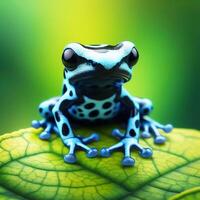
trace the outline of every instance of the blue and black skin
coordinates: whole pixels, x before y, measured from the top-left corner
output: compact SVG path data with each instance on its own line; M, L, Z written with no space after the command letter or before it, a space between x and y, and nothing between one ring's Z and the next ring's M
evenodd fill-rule
M135 161L131 156L131 150L136 149L142 157L147 158L152 156L152 150L149 148L143 148L139 143L139 137L147 138L153 136L155 144L165 143L166 138L159 133L158 129L162 129L165 132L170 132L173 128L171 124L163 125L155 121L148 117L153 108L151 100L131 96L124 88L123 84L131 79L133 67L137 62L139 57L138 51L133 43L128 41L124 41L114 46L108 45L84 45L77 43L71 43L64 48L62 59L64 66L64 76L62 96L52 98L39 104L39 112L44 119L40 121L34 120L31 125L35 128L44 127L43 131L40 135L40 139L47 140L51 137L51 133L55 132L60 136L62 141L69 149L68 154L64 156L65 163L72 163L77 161L75 152L78 148L84 150L89 158L95 157L99 154L96 148L90 148L87 143L98 140L99 136L95 133L85 138L79 136L75 134L72 128L71 123L74 119L81 122L86 121L93 122L109 120L125 117L127 128L124 134L117 129L113 130L112 135L118 138L119 142L110 147L101 148L100 155L103 157L109 157L113 151L120 149L124 150L124 157L122 161L122 166L133 166Z

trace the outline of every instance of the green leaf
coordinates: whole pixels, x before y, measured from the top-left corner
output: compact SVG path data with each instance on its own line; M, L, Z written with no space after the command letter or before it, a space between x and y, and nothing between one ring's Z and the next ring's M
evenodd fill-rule
M11 192L3 187L0 186L0 199L3 200L8 200L9 197L9 200L24 200L24 198L19 196L16 194L12 192Z
M121 199L125 200L154 199L194 199L199 197L200 175L200 132L194 130L176 129L169 135L167 135L167 141L165 145L154 145L152 139L142 140L139 142L144 146L151 146L154 150L153 158L149 159L144 159L139 156L137 152L133 152L132 155L136 160L135 166L130 168L123 168L120 163L123 155L121 152L116 152L109 158L96 158L90 159L86 157L85 153L81 151L77 152L78 164L66 164L63 160L63 156L68 150L62 143L59 137L54 134L50 141L41 141L38 136L42 129L38 129L28 128L4 135L0 137L0 199L31 199L44 200L48 199L69 200L105 200L116 200ZM101 133L101 140L91 145L99 149L105 146L108 146L118 141L110 135L111 129L116 128L116 124L111 126L91 128L92 130L80 128L75 131L84 136L88 135L92 132L97 132Z

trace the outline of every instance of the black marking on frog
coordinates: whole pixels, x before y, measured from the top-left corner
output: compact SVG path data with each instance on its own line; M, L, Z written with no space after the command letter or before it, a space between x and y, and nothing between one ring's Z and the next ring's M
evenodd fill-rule
M69 128L67 124L65 123L63 123L62 128L62 133L65 137L66 136L69 134Z

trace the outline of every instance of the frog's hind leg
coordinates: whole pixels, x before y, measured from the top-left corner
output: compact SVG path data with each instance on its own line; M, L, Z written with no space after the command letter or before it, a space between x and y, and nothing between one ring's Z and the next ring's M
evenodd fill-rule
M154 143L159 144L161 144L165 142L166 140L166 138L160 134L158 129L160 129L167 133L169 133L173 128L173 126L171 124L163 125L152 119L147 116L151 113L151 112L153 109L153 105L150 99L143 99L136 97L134 97L135 101L138 102L139 105L140 119L141 117L140 122L141 123L140 128L142 132L141 135L144 138L150 138L152 135L154 138Z
M167 133L169 133L173 128L174 127L170 124L165 125L161 124L156 121L149 118L150 117L145 116L141 121L142 122L141 125L142 134L140 135L144 138L148 138L151 137L151 134L154 138L154 143L159 144L161 144L165 142L166 140L166 138L162 135L159 133L158 129L160 129Z
M59 99L59 97L55 97L43 102L39 105L39 112L40 114L44 119L37 121L39 120L33 120L32 123L32 127L36 128L40 128L40 127L44 128L43 132L39 134L40 139L47 140L51 137L51 133L54 132L57 134L58 134L58 129L55 122L54 117L52 113L52 110L55 104Z

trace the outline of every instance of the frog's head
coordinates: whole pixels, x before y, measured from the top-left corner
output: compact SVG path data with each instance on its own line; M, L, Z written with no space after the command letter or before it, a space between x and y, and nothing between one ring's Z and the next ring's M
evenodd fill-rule
M89 88L108 88L113 86L116 84L127 82L131 79L132 71L133 66L136 64L139 56L134 44L128 41L124 41L114 46L108 45L84 45L77 43L71 43L65 47L62 56L62 61L65 67L65 75L69 82L73 85L83 86Z

